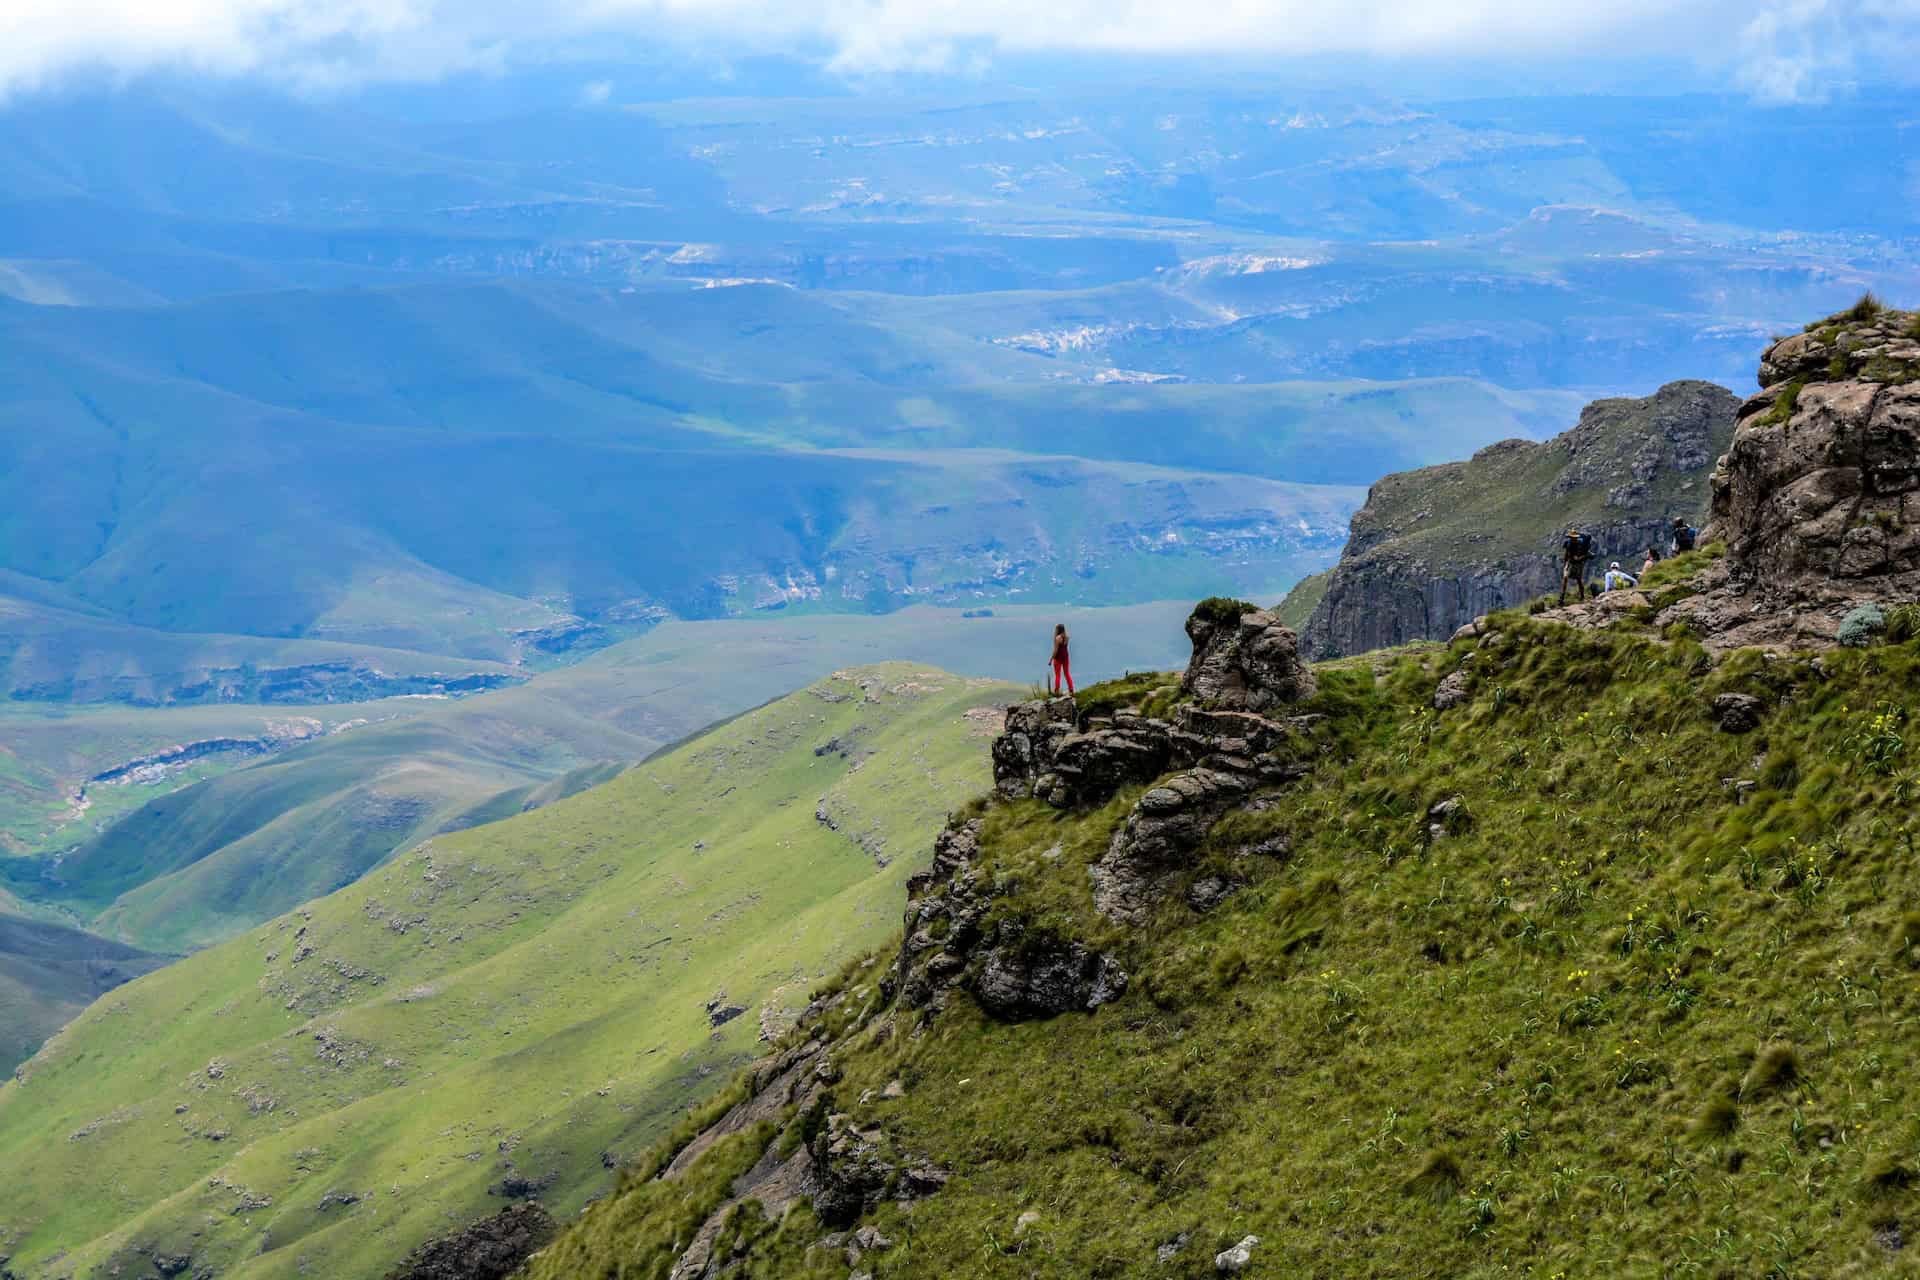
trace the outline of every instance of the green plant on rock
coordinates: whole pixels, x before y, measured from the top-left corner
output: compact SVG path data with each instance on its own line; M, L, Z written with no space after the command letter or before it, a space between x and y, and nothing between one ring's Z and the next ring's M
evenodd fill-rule
M1835 637L1841 644L1851 647L1865 647L1876 637L1884 633L1887 628L1887 619L1884 611L1877 604L1867 603L1855 607L1844 616Z

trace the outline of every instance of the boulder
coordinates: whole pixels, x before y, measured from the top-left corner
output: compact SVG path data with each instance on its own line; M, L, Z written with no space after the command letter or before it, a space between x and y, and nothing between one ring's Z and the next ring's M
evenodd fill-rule
M455 1232L420 1246L388 1275L388 1280L499 1280L516 1272L528 1257L551 1241L558 1232L558 1224L538 1202L528 1201L514 1205Z
M1718 728L1723 732L1738 734L1749 732L1759 725L1765 708L1761 699L1752 695L1731 692L1717 695L1712 701L1711 714Z
M1465 670L1456 670L1442 679L1437 687L1432 699L1433 709L1440 711L1449 710L1470 700L1470 678Z
M1204 706L1230 710L1261 711L1310 697L1316 688L1312 672L1299 657L1296 635L1271 612L1250 607L1236 615L1230 608L1209 608L1204 605L1189 616L1185 628L1194 648L1181 688Z
M1052 940L1036 943L1017 933L1003 933L985 953L984 961L970 987L979 1005L997 1017L1013 1021L1095 1009L1123 995L1128 981L1126 973L1112 957L1092 951L1076 941Z
M1864 380L1808 384L1798 394L1792 414L1783 423L1756 416L1743 422L1713 478L1713 533L1725 541L1736 575L1774 590L1804 579L1859 579L1920 571L1920 385L1886 386Z

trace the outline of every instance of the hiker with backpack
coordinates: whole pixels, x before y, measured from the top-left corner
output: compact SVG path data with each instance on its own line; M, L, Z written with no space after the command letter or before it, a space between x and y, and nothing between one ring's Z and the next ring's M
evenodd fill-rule
M1677 555L1695 549L1697 537L1697 530L1690 526L1684 518L1676 516L1673 521L1672 533L1673 541L1673 554Z
M1066 692L1070 695L1075 691L1070 671L1069 646L1069 634L1064 624L1057 624L1054 631L1050 663L1051 667L1051 692L1057 696L1061 691L1061 683L1064 677Z
M1612 561L1604 576L1603 591L1609 591L1637 586L1637 579L1624 571L1618 561Z
M1587 566L1595 551L1592 536L1569 524L1563 544L1563 560L1559 602L1564 606L1567 589L1570 584L1575 588L1577 599L1585 597Z

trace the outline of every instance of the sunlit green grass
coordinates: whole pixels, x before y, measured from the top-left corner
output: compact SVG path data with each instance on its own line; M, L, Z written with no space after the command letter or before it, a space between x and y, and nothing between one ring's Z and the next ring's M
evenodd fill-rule
M1152 926L1123 933L1093 915L1086 873L1126 803L1060 816L1031 801L989 808L985 859L1004 912L1117 949L1133 980L1125 997L1091 1015L1004 1026L962 1000L923 1034L867 1016L841 1039L831 1106L888 1128L896 1145L955 1172L944 1192L873 1218L897 1245L860 1261L877 1276L1211 1276L1215 1251L1257 1234L1253 1274L1348 1276L1876 1276L1920 1274L1893 1226L1920 1217L1920 1047L1907 1026L1920 1008L1920 894L1913 886L1919 757L1907 743L1920 693L1920 647L1911 643L1793 658L1741 651L1715 666L1696 645L1553 627L1504 614L1496 646L1427 648L1379 675L1364 661L1321 669L1320 763L1270 809L1224 822L1193 873L1232 867L1249 885L1207 917L1172 899ZM745 1275L841 1277L848 1269L804 1210L775 1225L744 1209L736 1219ZM1758 730L1736 737L1714 727L1710 699L1727 690L1760 695L1771 709ZM1473 701L1445 714L1430 709L1436 681L1461 665L1473 673ZM1292 837L1290 860L1233 859L1237 845L1276 831ZM1459 795L1470 816L1434 840L1429 806ZM604 1251L577 1274L640 1275ZM857 1101L895 1077L907 1086L901 1101ZM890 956L848 982L870 986ZM1188 1237L1165 1267L1155 1250Z
M0 1095L0 1211L14 1270L33 1277L53 1269L83 1275L152 1246L188 1253L225 1276L374 1276L421 1240L503 1203L487 1189L512 1174L545 1183L541 1197L564 1215L612 1181L606 1166L641 1150L755 1052L763 1010L777 1030L822 977L896 928L903 881L923 860L940 819L987 783L986 738L997 718L963 713L1008 698L1008 687L895 663L858 671L772 703L604 785L520 818L426 841L356 884L108 995L50 1043ZM749 1013L711 1029L704 1004L721 991ZM823 802L838 831L815 817Z

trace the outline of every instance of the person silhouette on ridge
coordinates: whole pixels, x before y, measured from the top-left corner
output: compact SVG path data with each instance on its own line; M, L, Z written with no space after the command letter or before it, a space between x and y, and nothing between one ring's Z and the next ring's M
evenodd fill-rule
M1061 690L1061 683L1064 678L1067 694L1073 694L1074 686L1070 671L1069 648L1069 634L1064 624L1056 624L1052 640L1051 663L1051 692L1057 696Z
M1585 598L1587 567L1594 550L1592 536L1580 530L1577 525L1568 525L1563 545L1563 559L1559 603L1565 605L1567 589L1570 584L1574 587L1577 600Z

